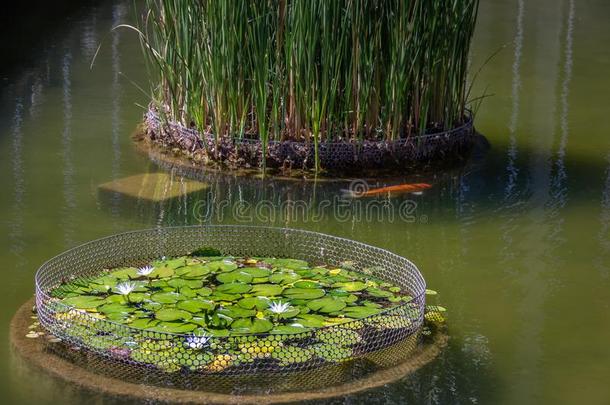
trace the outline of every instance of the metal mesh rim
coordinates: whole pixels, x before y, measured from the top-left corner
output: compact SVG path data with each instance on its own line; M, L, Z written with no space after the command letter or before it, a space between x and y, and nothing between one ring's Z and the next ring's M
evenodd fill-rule
M126 232L91 241L68 250L47 261L38 270L35 276L37 308L41 324L53 334L72 343L103 355L112 357L112 353L94 348L65 334L55 317L58 313L76 309L66 304L59 303L51 297L50 292L66 277L95 275L104 269L121 265L138 266L163 255L176 256L187 253L211 240L211 245L217 248L224 254L238 256L257 256L288 257L312 261L323 259L324 263L335 264L347 259L354 259L356 270L380 263L374 276L397 283L411 295L411 300L368 317L341 324L309 329L302 337L323 331L337 332L338 340L342 332L358 323L365 324L381 317L397 315L405 318L405 324L395 332L381 336L383 341L367 343L364 353L373 351L401 340L415 333L422 324L425 306L425 281L416 266L409 260L383 249L347 239L310 231L281 228L240 225L208 225L199 226L159 228ZM101 331L110 331L117 336L143 335L143 339L176 340L185 339L193 335L188 333L154 332L95 317L79 310L76 321L88 327L94 327ZM262 333L235 336L244 341L250 339L285 339L298 337L302 334L290 335ZM209 342L225 342L226 337L211 337ZM320 362L315 362L308 367L320 366Z

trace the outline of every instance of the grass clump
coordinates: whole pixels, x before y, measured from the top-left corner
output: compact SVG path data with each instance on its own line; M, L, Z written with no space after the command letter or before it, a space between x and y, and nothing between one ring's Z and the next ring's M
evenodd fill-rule
M464 122L468 97L467 78L468 54L477 14L478 0L335 0L249 0L215 1L147 0L145 13L138 29L152 77L154 103L164 119L178 122L212 135L217 142L224 137L260 139L264 157L270 142L288 140L304 141L314 145L316 170L319 169L319 146L321 142L372 139L392 140L451 129Z

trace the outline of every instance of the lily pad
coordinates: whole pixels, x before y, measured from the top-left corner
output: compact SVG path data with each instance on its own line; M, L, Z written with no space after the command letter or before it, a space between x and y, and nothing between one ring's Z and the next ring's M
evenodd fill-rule
M233 271L225 273L217 274L216 278L218 282L225 284L237 282L246 283L250 283L254 277L248 273L238 270L236 271Z
M185 298L181 296L181 295L175 292L159 292L161 293L156 293L152 295L151 295L150 299L153 301L164 304L172 304L177 302Z
M343 309L342 312L344 315L350 318L360 319L377 314L382 311L377 308L366 306L348 306Z
M217 309L217 313L227 316L234 319L239 318L246 318L254 316L256 313L256 311L251 309L247 309L237 306L232 305L218 310Z
M192 314L187 311L179 309L168 308L166 309L162 309L156 312L155 315L156 318L162 321L188 320L192 318Z
M82 295L78 295L76 296L63 299L63 303L70 306L81 309L88 309L95 308L103 304L104 300L101 297Z
M314 311L325 313L329 313L339 311L346 307L346 303L343 299L335 297L325 297L309 301L306 306Z
M319 288L290 288L283 291L283 296L293 299L303 299L307 300L316 299L321 297L325 295L324 290Z
M255 308L259 310L264 310L269 306L270 300L265 297L246 297L238 301L238 305L243 308L247 309L251 309Z
M251 290L252 286L249 284L237 282L228 283L219 285L216 290L224 293L233 294L240 294L245 293Z
M338 288L340 288L348 292L354 292L361 291L367 288L367 284L361 281L350 281L346 282L342 282L333 284L333 287Z
M192 313L196 313L213 310L215 307L214 301L204 300L185 300L177 303L176 307L180 309L185 310Z
M284 289L282 286L275 284L259 284L252 286L252 291L251 289L250 294L258 296L272 297L274 296L281 295Z
M231 329L236 333L251 334L264 333L270 331L273 327L273 323L267 319L249 318L243 318L237 320L231 325Z
M277 272L269 276L269 281L270 283L279 284L289 284L293 283L298 280L301 279L301 276L293 272Z

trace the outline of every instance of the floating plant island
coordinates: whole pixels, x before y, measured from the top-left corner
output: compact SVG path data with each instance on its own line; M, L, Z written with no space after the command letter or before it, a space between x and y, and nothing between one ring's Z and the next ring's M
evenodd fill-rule
M304 370L355 359L397 343L422 331L426 321L441 321L440 307L425 307L425 283L412 263L389 252L355 242L316 233L276 228L216 226L173 228L126 233L85 244L47 262L37 273L37 305L39 321L54 336L69 344L113 360L156 368L165 372L187 371L214 374L245 374L266 371ZM144 259L159 250L171 252L167 257ZM295 257L286 257L285 251L294 251ZM188 249L196 242L205 247ZM268 253L275 250L282 255L273 256Z

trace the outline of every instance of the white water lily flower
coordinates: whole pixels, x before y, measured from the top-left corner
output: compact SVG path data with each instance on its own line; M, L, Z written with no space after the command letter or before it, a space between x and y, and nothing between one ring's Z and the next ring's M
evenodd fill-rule
M199 334L201 335L193 335L186 338L186 346L193 349L201 349L207 345L210 339L210 337L204 334Z
M288 302L284 303L280 302L282 301L278 301L276 302L272 302L269 307L270 311L276 314L280 314L288 311L288 309L290 305Z
M124 283L117 284L116 288L119 293L123 295L127 295L131 293L137 286L137 284L132 282L122 282Z
M151 274L154 270L154 267L152 266L146 266L139 268L139 269L137 273L140 276L147 276Z

